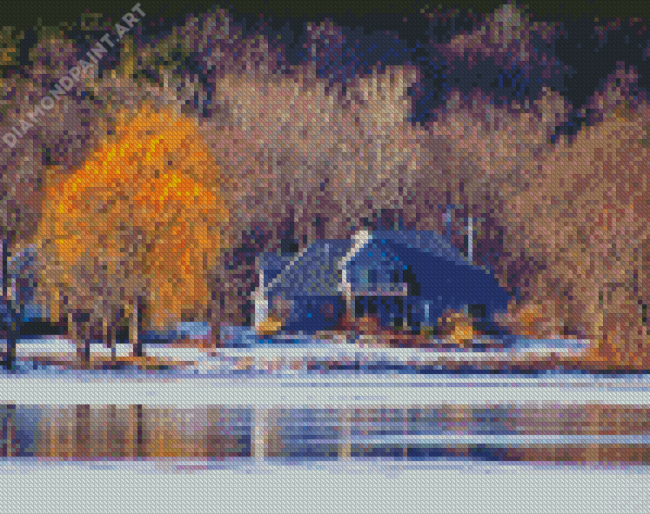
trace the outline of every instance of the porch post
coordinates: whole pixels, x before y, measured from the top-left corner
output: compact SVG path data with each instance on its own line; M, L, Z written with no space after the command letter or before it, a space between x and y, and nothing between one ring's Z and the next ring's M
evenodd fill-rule
M258 329L262 323L268 319L268 298L266 294L264 271L260 265L259 276L259 284L254 294L255 302L255 313L254 324L256 329Z

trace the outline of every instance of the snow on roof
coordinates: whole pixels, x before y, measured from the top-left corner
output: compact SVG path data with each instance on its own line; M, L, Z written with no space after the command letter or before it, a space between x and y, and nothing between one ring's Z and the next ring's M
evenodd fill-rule
M260 256L258 265L261 273L263 273L263 282L262 286L266 287L294 260L295 256L292 254L265 253Z
M400 249L409 249L422 251L443 258L460 263L471 264L444 236L432 231L393 231L381 230L372 232L372 243L386 245Z
M355 283L359 282L348 272L351 266L375 266L381 264L381 268L390 271L396 266L403 266L402 254L413 250L429 254L457 264L471 266L470 262L442 236L432 231L390 231L381 230L363 234L366 237L358 237L353 240L323 240L315 241L290 262L279 263L277 254L266 254L259 262L267 269L276 269L280 263L285 267L273 280L265 280L265 285L268 291L286 296L327 296L340 294L341 284L346 278ZM370 255L373 249L379 249L377 259Z
M352 243L346 240L320 240L313 243L297 256L293 260L282 272L278 277L269 284L269 289L289 296L328 296L338 294L340 276L338 264L340 260L344 258Z

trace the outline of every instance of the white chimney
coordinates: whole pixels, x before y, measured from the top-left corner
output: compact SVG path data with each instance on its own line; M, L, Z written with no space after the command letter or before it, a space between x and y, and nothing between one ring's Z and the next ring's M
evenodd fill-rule
M350 280L347 268L350 262L358 253L362 249L370 242L371 236L369 231L365 230L360 230L353 237L353 244L341 261L340 269L341 271L341 281L338 286L340 291L346 300L346 305L349 316L354 316L354 297Z

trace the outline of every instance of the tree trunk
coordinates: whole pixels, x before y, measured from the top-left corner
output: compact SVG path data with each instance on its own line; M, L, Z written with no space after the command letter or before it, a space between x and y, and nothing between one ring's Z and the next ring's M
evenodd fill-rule
M114 364L116 361L116 346L117 342L114 334L115 332L112 326L109 326L108 321L104 316L102 322L103 334L102 332L104 342L111 350L111 362Z
M135 300L136 303L129 316L129 341L132 347L132 355L135 357L142 357L142 342L139 336L139 330L141 321L142 309L142 304L141 300L138 296Z
M90 334L87 334L85 330L83 330L82 322L74 319L73 313L68 313L68 328L70 336L75 342L77 349L77 355L81 362L89 362L90 358Z
M8 246L8 238L3 238L1 243L2 245L2 301L6 303L8 312L7 345L6 354L4 360L7 369L12 369L15 363L16 355L16 348L19 331L17 324L19 320L14 309L13 303L9 296L8 283L8 261L9 257Z

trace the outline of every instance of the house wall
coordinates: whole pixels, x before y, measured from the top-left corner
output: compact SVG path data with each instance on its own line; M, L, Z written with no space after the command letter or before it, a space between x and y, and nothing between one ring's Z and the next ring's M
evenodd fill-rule
M297 297L293 298L291 311L287 319L285 326L286 330L291 331L296 331L313 332L319 330L332 330L338 323L345 312L345 302L342 296L313 296L309 297Z
M469 305L485 305L485 318L490 319L496 311L506 311L509 298L508 294L500 288L494 276L463 261L456 262L414 249L397 249L388 242L382 246L374 243L363 249L348 264L348 275L352 281L351 287L356 291L355 316L378 315L383 326L410 326L415 328L425 323L434 325L444 311L450 309L459 310ZM407 296L402 298L398 293L381 297L373 293L378 289L388 290L392 286L398 286L405 282L408 287ZM365 296L358 295L365 292Z

